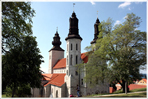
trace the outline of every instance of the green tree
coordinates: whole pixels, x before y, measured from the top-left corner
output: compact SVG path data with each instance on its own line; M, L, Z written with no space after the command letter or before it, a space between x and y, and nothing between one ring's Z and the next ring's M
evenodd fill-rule
M2 53L4 53L8 51L9 51L9 49L13 48L18 45L19 45L20 41L21 42L24 35L31 35L32 33L31 26L32 28L32 16L33 18L35 11L30 7L31 3L27 2L2 2Z
M12 97L15 95L13 94L17 95L18 90L21 89L25 90L24 86L36 87L40 87L40 86L41 80L40 82L41 76L40 65L43 61L42 62L42 57L40 54L39 48L37 48L37 43L35 37L32 36L32 17L34 16L35 12L31 7L31 3L27 2L2 2L2 85L3 91L6 87L6 86L10 88L12 91Z
M15 94L15 93L19 87L23 87L25 85L29 85L29 86L34 88L35 87L40 87L41 83L41 77L42 77L40 69L40 65L43 61L42 60L41 61L42 57L39 53L40 53L39 49L37 47L37 42L35 41L35 37L31 36L27 36L23 38L25 39L24 40L19 46L15 46L15 48L14 49L10 49L9 52L2 56L2 74L3 78L6 83L7 87L10 87L12 90L12 98Z
M136 16L135 14L131 13L132 14L127 14L127 16L124 23L116 25L113 28L113 21L109 18L106 22L104 21L99 25L100 33L99 33L97 42L95 45L87 47L87 50L91 53L89 56L88 62L85 66L86 70L86 78L85 76L86 81L91 80L91 82L95 81L96 78L100 80L105 79L112 83L120 83L123 89L123 92L126 92L125 88L127 89L127 87L130 83L134 80L140 79L139 69L140 67L145 65L146 63L146 32L142 32L136 29L140 26L141 19L140 21L140 17ZM125 87L125 83L127 83L126 87ZM101 61L102 62L104 63L102 65Z

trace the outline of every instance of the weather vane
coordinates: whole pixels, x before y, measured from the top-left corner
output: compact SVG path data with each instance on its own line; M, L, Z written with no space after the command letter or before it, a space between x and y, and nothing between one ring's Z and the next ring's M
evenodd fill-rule
M58 32L58 28L57 26L57 30Z
M73 13L74 11L74 7L75 3L73 3Z
M98 17L98 10L97 12L97 19Z

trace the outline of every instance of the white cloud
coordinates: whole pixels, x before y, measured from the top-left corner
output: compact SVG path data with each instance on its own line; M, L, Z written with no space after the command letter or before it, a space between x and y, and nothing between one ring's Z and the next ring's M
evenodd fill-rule
M125 15L127 16L123 17L123 19L125 19L129 16Z
M121 4L117 7L120 8L124 8L130 5L132 3L128 2L125 2Z
M121 23L121 21L117 20L114 24L114 26Z
M129 10L131 10L130 6L128 9Z
M137 28L134 29L135 31L139 29Z
M92 5L95 5L95 2L91 0L92 1L90 1Z
M135 2L135 4L142 4L142 2Z

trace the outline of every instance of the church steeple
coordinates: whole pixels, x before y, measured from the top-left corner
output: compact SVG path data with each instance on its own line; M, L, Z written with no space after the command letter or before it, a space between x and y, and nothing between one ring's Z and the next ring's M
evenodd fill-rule
M79 34L78 24L78 20L74 11L73 11L72 15L69 20L70 24L70 27L68 37L67 36L65 40L72 39L72 38L76 38L82 40L82 39Z
M100 23L100 22L97 16L96 23L94 25L94 31L95 29L94 34L94 38L92 42L91 40L91 44L92 44L96 43L97 37L98 39L99 30L98 26Z
M53 41L52 42L53 48L51 50L65 51L60 47L61 43L60 38L58 32L58 30L57 30L54 37L53 36Z

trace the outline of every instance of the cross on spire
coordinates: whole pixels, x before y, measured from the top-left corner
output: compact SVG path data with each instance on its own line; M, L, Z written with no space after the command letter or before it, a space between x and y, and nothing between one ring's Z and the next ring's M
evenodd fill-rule
M75 3L73 3L73 13L74 11L74 7Z
M98 12L100 11L97 11L97 19L98 17Z

